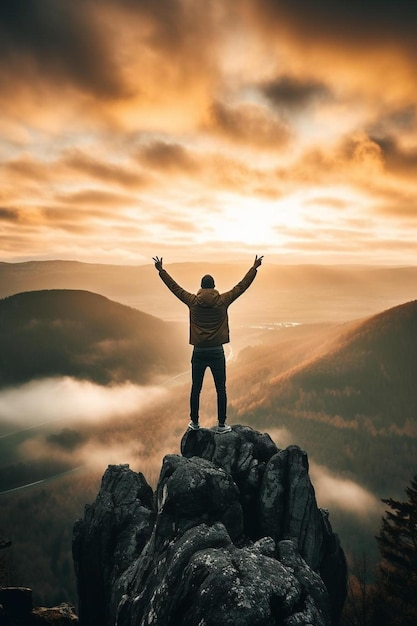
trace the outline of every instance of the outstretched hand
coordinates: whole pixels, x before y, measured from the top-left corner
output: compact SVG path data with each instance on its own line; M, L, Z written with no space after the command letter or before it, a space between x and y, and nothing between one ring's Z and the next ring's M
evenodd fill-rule
M255 259L253 266L256 270L262 263L263 257L263 255L259 257L256 254Z
M162 257L160 258L157 256L153 257L152 257L155 264L155 268L159 271L161 271L163 268L163 259Z

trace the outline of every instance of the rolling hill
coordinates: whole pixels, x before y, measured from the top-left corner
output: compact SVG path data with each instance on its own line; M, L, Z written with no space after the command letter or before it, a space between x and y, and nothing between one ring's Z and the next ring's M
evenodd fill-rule
M0 300L0 386L11 385L45 377L66 375L103 384L119 383L129 381L142 384L161 379L188 367L188 346L184 329L173 323L166 323L154 317L90 292L77 290L42 290L22 293Z

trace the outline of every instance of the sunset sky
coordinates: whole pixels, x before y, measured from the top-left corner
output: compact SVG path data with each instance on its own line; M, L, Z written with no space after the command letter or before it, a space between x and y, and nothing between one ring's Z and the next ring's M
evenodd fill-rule
M251 0L1 0L0 11L0 261L68 259L102 263L143 264L156 254L171 262L211 259L239 260L262 252L270 261L286 263L365 263L395 265L417 264L417 5L411 1Z

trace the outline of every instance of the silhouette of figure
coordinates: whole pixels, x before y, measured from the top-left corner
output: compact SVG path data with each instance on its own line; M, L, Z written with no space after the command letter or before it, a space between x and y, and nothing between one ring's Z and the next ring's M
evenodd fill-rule
M207 367L211 369L217 394L218 426L216 432L221 433L230 432L231 428L226 422L227 414L226 373L225 358L223 344L229 342L228 306L247 290L253 281L262 262L264 256L256 257L252 266L241 281L229 291L221 294L215 289L215 281L211 275L204 275L201 281L201 287L196 294L189 293L180 286L174 280L163 267L163 259L156 256L153 260L161 278L173 294L189 307L189 343L194 346L191 361L192 369L192 384L190 398L190 418L189 429L199 430L199 411L200 393L202 388L205 371Z

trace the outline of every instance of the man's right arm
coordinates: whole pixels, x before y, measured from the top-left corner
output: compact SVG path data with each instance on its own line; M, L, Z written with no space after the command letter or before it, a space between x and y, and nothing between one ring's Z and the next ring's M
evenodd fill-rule
M158 257L152 257L155 263L155 267L158 271L161 279L175 296L189 307L193 301L195 296L185 290L179 285L174 280L163 267L162 264L163 258L159 259Z

